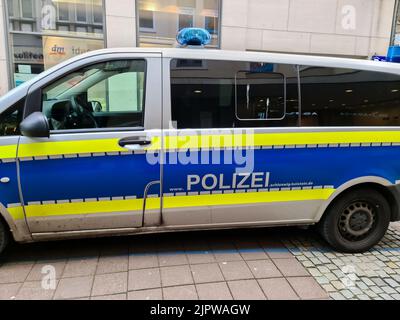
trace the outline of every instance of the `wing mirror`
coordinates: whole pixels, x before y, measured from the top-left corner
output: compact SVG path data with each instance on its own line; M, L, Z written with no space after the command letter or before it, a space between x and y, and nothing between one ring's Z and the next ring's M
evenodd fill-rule
M23 136L34 138L49 138L50 133L49 123L47 117L43 113L39 112L35 112L30 115L21 122L20 126L20 130Z

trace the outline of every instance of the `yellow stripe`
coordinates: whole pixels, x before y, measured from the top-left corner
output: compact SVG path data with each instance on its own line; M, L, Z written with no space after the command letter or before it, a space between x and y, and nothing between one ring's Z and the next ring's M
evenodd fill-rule
M208 147L219 148L254 146L302 145L309 144L340 144L363 143L400 143L400 131L365 131L361 132L322 132L294 133L278 133L218 135L169 136L165 138L165 149L210 148ZM42 142L27 144L21 144L19 150L19 157L49 156L55 155L110 152L122 152L128 150L118 145L119 139L103 139L72 141L50 142ZM0 146L0 158L15 158L16 154L16 145ZM154 137L151 146L145 150L159 150L161 146L159 137Z
M220 194L188 196L164 197L164 209L212 206L240 205L261 203L284 202L315 200L325 200L329 198L335 190L333 189L316 189L312 190L303 190L264 192L225 194ZM25 211L28 218L32 218L52 216L87 215L101 213L112 213L134 211L142 211L143 207L143 199L135 199L133 200L124 200L74 203L56 204L31 205L25 206ZM155 210L160 208L160 198L148 198L146 201L146 210ZM8 208L14 219L23 219L23 213L22 206L18 208Z
M16 220L20 220L24 219L24 211L22 206L18 207L7 208L7 209L12 218L16 221Z
M311 132L301 133L297 132L291 133L268 133L256 134L214 135L190 136L174 136L166 137L165 142L166 149L184 149L191 148L195 149L204 148L224 148L239 147L270 146L324 144L345 144L368 143L400 143L400 131L382 131L378 132L372 131L366 131L362 132Z
M0 158L1 160L6 159L14 159L16 158L17 150L17 145L7 145L5 146L0 146Z
M262 203L285 202L315 200L326 200L332 195L335 190L333 189L314 189L312 190L302 190L286 191L239 193L229 194L217 194L194 196L164 197L163 201L163 205L165 209L174 208L183 208L203 206L217 206L238 205Z
M19 148L18 155L21 158L27 157L48 156L60 155L75 154L92 153L113 152L117 152L128 151L118 145L118 139L100 139L98 140L71 141L53 142L44 142L28 144L21 144Z
M181 150L207 148L222 148L243 147L266 146L325 144L346 144L369 143L400 143L400 131L364 131L362 132L334 132L278 133L218 135L168 136L165 139L165 150ZM55 142L44 142L28 144L21 144L19 148L19 157L26 157L49 156L88 153L123 152L128 150L118 145L119 139L98 139L96 140L69 141ZM144 149L150 151L160 150L161 146L161 141L160 137L154 137L151 146ZM2 147L6 156L1 155L0 158L15 157L15 146Z
M143 211L143 199L133 199L131 200L100 201L98 202L86 202L70 203L54 204L32 205L25 206L25 210L27 218L39 217L54 216L83 215L88 215L100 213L116 212L139 211Z

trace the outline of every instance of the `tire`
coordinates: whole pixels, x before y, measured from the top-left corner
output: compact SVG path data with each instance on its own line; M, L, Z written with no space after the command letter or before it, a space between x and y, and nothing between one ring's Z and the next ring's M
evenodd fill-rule
M0 255L2 254L8 245L10 238L10 236L7 225L5 224L1 218L0 219Z
M334 201L327 210L318 225L318 229L321 235L332 247L341 252L348 253L361 253L367 251L379 243L384 236L389 226L391 218L391 210L388 202L382 194L373 189L367 188L362 188L344 194Z

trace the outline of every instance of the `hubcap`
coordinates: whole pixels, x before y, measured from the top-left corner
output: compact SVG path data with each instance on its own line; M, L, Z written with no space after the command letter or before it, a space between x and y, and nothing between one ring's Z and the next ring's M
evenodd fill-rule
M339 229L342 236L346 239L350 241L359 241L364 239L371 233L374 228L376 221L376 210L373 205L365 201L358 201L351 204L343 210L339 220Z

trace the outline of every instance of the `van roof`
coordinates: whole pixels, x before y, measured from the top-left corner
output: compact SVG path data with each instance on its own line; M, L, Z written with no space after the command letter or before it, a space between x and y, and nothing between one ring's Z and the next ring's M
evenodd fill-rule
M181 48L140 48L135 47L131 48L115 48L92 51L86 54L88 57L100 54L121 53L161 53L164 58L191 59L226 60L239 61L263 62L295 64L305 65L350 68L387 72L400 74L400 64L362 59L347 58L323 56L280 53L248 51L238 51L213 49Z

